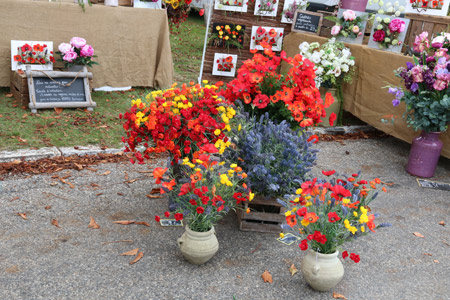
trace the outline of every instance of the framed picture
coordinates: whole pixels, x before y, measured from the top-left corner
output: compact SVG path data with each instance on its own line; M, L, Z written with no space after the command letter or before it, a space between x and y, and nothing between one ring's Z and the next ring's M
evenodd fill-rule
M391 1L381 2L382 5L380 5L380 1L374 2L376 1L368 2L366 9L366 12L376 13L380 13L388 15L394 15L397 17L403 17L405 13L406 4L407 0L397 0L395 1Z
M146 8L157 9L161 9L161 0L155 1L157 2L150 1L134 0L133 5L134 7L139 8Z
M248 0L215 0L214 9L219 10L230 11L243 12L247 12L247 4Z
M275 17L277 16L278 0L255 0L255 6L254 15Z
M447 16L448 8L449 10L450 0L438 0L434 1L426 0L411 0L406 2L406 13L412 13L428 15L443 16Z
M309 1L301 0L285 0L282 13L281 15L282 17L280 22L285 23L292 24L296 10L300 9L301 10L306 10L307 5Z
M215 53L214 57L214 61L212 75L220 76L233 77L235 76L237 62L238 56L224 53Z
M214 22L212 28L210 39L212 47L231 48L239 48L239 49L243 48L245 34L245 30L246 26L244 25L228 23L222 23Z
M55 60L53 52L53 42L47 41L31 41L15 40L11 40L11 70L15 71L18 70L25 70L27 65L31 66L31 70L53 70L53 63Z
M354 31L354 32L358 32L359 30L359 35L355 38L349 37L345 37L341 35L337 36L336 38L337 40L345 43L354 44L362 44L364 36L365 29L369 15L369 14L364 12L354 11L357 19L359 18L361 19L359 23L360 26L356 26L358 27L358 31ZM346 9L339 9L337 17L342 19L343 15L343 14ZM350 28L347 30L351 30Z
M384 15L377 14L375 18L368 44L369 47L392 52L400 53L403 45L410 20L405 18L401 18Z
M252 26L252 31L250 45L250 49L264 50L260 43L263 42L267 42L272 45L272 51L281 51L284 31L284 28L277 28L258 26Z

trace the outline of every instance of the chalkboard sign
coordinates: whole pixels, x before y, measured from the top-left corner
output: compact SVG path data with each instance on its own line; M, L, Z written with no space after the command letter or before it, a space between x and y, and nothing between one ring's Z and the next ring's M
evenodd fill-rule
M296 32L301 32L319 35L322 24L323 16L321 13L317 13L308 11L300 10L296 10L294 17L292 26L291 31Z
M26 73L30 100L29 107L33 113L37 113L37 109L52 108L70 108L87 107L88 110L93 110L93 107L96 107L96 103L92 101L88 78L92 78L92 73L88 73L86 67L82 71L78 72L39 71L32 71L27 69Z
M418 184L420 187L438 189L443 190L450 191L450 183L446 183L440 182L431 181L423 179L417 179Z
M66 86L74 80L71 78L57 78L52 80L46 77L40 78L34 78L36 101L37 103L60 102L84 102L86 101L83 78L77 78L70 86Z

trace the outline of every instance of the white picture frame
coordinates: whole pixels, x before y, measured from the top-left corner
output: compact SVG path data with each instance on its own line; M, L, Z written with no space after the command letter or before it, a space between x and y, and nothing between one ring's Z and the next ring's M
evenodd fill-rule
M383 6L380 7L379 2L377 3L368 3L366 7L366 12L369 12L377 14L379 10L382 9L386 15L392 15L396 12L395 11L390 13L388 11L390 7L397 10L401 13L399 17L403 17L405 13L406 7L406 3L410 1L408 0L396 0L392 1L388 0L383 3ZM386 4L390 3L390 5ZM403 8L402 10L399 8ZM394 4L399 4L397 5Z
M288 10L289 6L293 5L295 1L296 3L300 3L304 2L306 3L309 1L299 0L285 0L282 12L281 13L282 18L281 19L281 23L292 24L293 22L294 15L292 15L292 19L285 16L285 11ZM297 9L306 10L306 7L301 6Z
M438 9L429 8L425 9L419 8L421 9L417 9L413 7L414 3L410 3L410 1L407 1L406 6L406 13L410 13L426 15L441 16L447 16L448 8L449 10L450 0L442 0L443 2L443 6ZM428 5L430 6L433 5L433 1L429 1ZM422 0L417 0L420 1Z
M14 58L19 52L18 48L24 46L22 45L28 44L32 47L38 44L42 45L46 45L49 52L53 52L53 42L49 41L39 41L15 40L11 40L11 71L21 70L25 71L26 66L30 66L31 70L52 71L53 69L53 63L45 64L19 64ZM53 56L55 54L50 54Z
M133 3L133 7L138 8L144 8L157 9L161 9L161 0L159 0L156 2L150 2L138 0L134 0Z
M277 10L279 2L279 0L255 0L255 4L254 15L272 17L276 17L277 15ZM270 11L260 11L260 6L265 5L269 3L272 10Z
M214 0L214 9L216 10L220 10L238 12L247 12L248 4L248 0ZM237 4L241 3L242 5L243 6L237 5L227 5L227 3L230 4L234 3Z
M410 20L405 18L396 17L385 15L381 15L377 14L375 17L374 26L373 24L368 44L368 48L369 47L384 51L388 51L396 53L400 53L405 39L409 24ZM376 30L376 25L379 23L375 20L379 17L383 19L385 18L396 19L404 20L406 28L403 32L399 34L398 39L401 43L400 45L392 46L388 48L380 48L378 43L374 41L373 42L373 37L374 33Z
M361 35L355 39L347 37L341 37L343 36L336 37L337 40L345 43L352 44L357 44L361 45L363 43L364 35L363 33L362 35ZM362 16L366 16L365 20L363 21L362 22L363 27L359 29L364 33L367 25L367 20L369 16L369 14L365 12L354 11L357 17ZM348 10L346 9L339 8L337 17L340 18L342 17L344 11Z
M238 55L236 55L225 53L215 53L213 66L212 75L218 76L235 77L237 61L238 59ZM231 57L231 63L234 65L229 69L231 70L227 71L220 70L220 65L222 65L225 60L230 57Z
M250 41L250 50L256 49L259 50L263 50L263 47L257 44L256 40L263 35L258 34L258 28L260 27L264 29L267 34L271 29L274 29L277 33L278 39L277 37L276 43L272 45L272 50L275 51L281 51L282 49L282 44L284 36L284 28L278 27L255 26L254 26L252 26L252 31ZM280 35L281 32L281 37Z

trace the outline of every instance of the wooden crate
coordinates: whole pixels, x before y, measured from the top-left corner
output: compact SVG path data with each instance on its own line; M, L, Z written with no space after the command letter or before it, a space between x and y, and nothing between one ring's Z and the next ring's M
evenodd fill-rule
M410 19L410 23L407 31L404 43L403 52L405 52L407 46L413 47L416 35L418 35L424 31L427 31L429 35L429 39L434 36L438 33L447 31L450 25L450 17L436 16L413 14L410 13L405 15L406 18Z
M277 233L282 232L281 225L285 220L284 212L287 210L274 199L265 199L260 196L256 196L251 202L244 202L240 209L237 210L237 214L241 231L270 232ZM246 213L246 208L250 208L250 213Z
M119 6L133 6L133 0L119 0L118 2Z
M19 73L16 71L12 71L11 74L10 91L13 95L15 100L19 101L20 102L22 106L27 106L29 102L29 98L27 80L25 73Z

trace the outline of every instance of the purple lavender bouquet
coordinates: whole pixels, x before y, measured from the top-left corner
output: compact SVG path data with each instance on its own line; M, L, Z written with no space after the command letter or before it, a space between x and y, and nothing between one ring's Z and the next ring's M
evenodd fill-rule
M414 128L414 130L423 130L429 132L441 132L446 131L450 122L450 57L447 51L450 43L448 34L442 34L439 39L439 43L433 40L431 46L427 39L427 35L423 34L416 37L417 47L414 48L421 51L419 57L414 57L414 63L407 62L406 68L402 67L394 71L395 75L401 78L405 87L389 87L389 93L394 95L393 106L398 106L401 102L405 102L406 106L406 111L404 116L408 125Z

